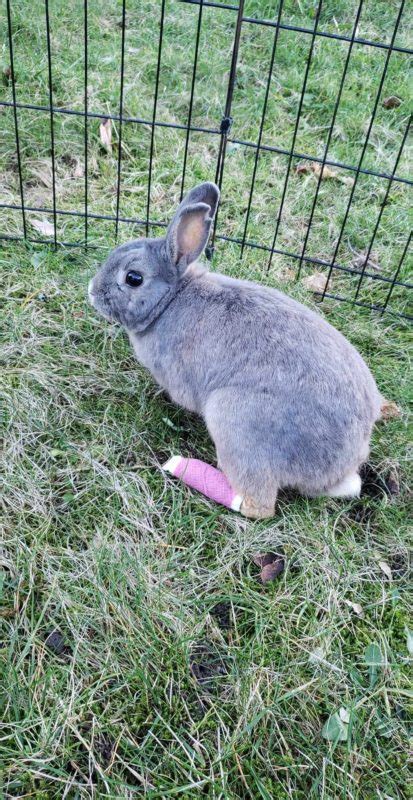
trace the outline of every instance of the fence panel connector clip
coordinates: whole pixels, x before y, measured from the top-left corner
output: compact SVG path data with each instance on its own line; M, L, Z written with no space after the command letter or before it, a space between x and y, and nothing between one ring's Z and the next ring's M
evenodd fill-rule
M231 116L224 116L221 121L220 128L220 133L223 134L227 135L230 131L231 127L232 127L233 119Z

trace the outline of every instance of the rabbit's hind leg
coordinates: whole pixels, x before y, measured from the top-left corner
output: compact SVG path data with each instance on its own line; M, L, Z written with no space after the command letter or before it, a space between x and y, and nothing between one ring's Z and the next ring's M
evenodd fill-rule
M215 445L219 467L225 474L235 492L244 498L240 510L244 516L254 519L262 519L274 516L278 487L278 482L269 465L265 442L261 441L256 429L256 416L252 411L245 397L236 396L233 389L217 391L208 399L204 415L207 426Z
M254 500L250 495L246 495L241 505L240 510L241 514L246 517L252 519L265 519L273 517L275 512L275 504L276 496L270 506L258 505L259 501Z

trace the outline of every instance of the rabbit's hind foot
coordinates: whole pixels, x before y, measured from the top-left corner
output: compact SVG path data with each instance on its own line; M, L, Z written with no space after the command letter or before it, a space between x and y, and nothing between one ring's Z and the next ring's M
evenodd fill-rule
M266 519L274 516L275 510L275 503L272 507L268 506L264 506L255 501L247 495L245 496L241 505L240 510L241 514L246 517L252 519Z
M327 495L331 497L344 498L359 497L361 489L361 478L358 473L354 473L346 476L344 479L327 491Z

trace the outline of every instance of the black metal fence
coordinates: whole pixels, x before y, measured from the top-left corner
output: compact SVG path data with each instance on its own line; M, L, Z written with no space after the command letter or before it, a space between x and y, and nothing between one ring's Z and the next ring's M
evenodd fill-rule
M366 158L378 112L383 108L385 83L392 57L405 58L406 67L413 50L397 41L400 24L406 13L405 0L388 4L394 9L394 21L387 41L359 36L359 25L365 1L355 3L351 31L342 34L322 25L322 16L329 4L327 0L314 3L313 25L309 27L291 22L283 0L275 4L275 13L264 18L246 15L243 0L236 5L212 0L173 0L177 17L196 10L188 64L189 87L185 118L178 121L161 119L159 111L160 79L165 38L174 34L165 28L166 0L153 2L153 14L157 16L157 35L151 42L155 55L152 112L146 119L125 112L124 93L127 23L130 0L121 0L119 7L119 103L117 109L90 108L89 71L90 49L88 29L93 0L82 0L82 18L78 20L82 40L83 108L73 108L54 103L54 80L53 27L50 16L54 0L44 0L43 8L47 67L48 103L22 102L19 97L18 71L14 45L18 30L15 25L13 0L5 0L9 64L3 73L4 99L0 99L0 110L12 112L14 125L10 128L18 191L17 196L0 203L2 210L19 213L19 229L0 230L0 239L52 243L56 246L93 247L97 245L90 236L91 220L112 222L116 239L121 225L141 226L146 235L167 222L152 216L152 193L157 132L164 128L181 132L184 138L180 161L175 167L180 176L179 198L187 187L191 137L196 133L212 138L216 144L213 166L209 161L202 178L215 180L222 189L224 201L227 189L225 181L229 149L240 148L246 155L248 193L244 192L241 223L237 235L226 229L225 206L218 214L207 254L210 259L225 241L238 246L240 257L253 250L267 271L277 269L282 262L294 266L295 279L305 272L317 270L325 279L323 288L315 286L315 293L320 301L327 297L410 318L408 311L408 292L413 286L408 279L407 263L411 242L411 232L406 229L406 215L401 213L397 239L386 243L388 266L385 270L374 262L374 249L378 236L385 237L387 208L399 202L398 188L403 188L403 205L412 180L400 171L402 160L406 165L406 149L411 118L402 107L398 120L402 119L393 138L393 168L380 168L380 157L373 166L366 165ZM364 110L364 138L360 143L356 163L348 163L334 157L335 126L355 48L376 51L382 55L379 79ZM320 152L301 152L297 147L297 139L305 108L310 71L314 68L314 52L318 42L325 40L344 48L335 99ZM208 15L219 13L230 17L232 43L227 55L228 71L222 74L222 113L215 125L197 123L193 119L202 36L208 42ZM264 141L265 127L268 121L269 101L277 75L280 35L301 36L307 43L306 57L301 64L302 79L288 146ZM234 98L242 59L242 33L258 27L270 38L269 58L262 66L260 108L256 113L257 131L256 141L240 138ZM73 208L59 202L56 190L56 119L63 116L79 118L83 128L83 208ZM25 175L24 134L21 130L20 115L26 111L47 116L50 140L48 150L51 166L51 203L31 205L27 200L27 181ZM117 124L116 183L113 213L95 212L89 204L91 183L90 158L91 126L96 126L103 119ZM121 214L125 125L141 126L148 131L146 165L144 214L138 217ZM346 244L346 229L360 184L367 179L374 179L377 192L374 223L358 247L356 260L342 256ZM271 200L272 230L265 243L250 235L255 200L266 178L257 180L262 157L277 158L282 174L274 189L266 187L267 195ZM331 253L309 251L309 241L316 217L329 216L332 199L323 197L324 181L338 175L350 176L338 184L334 194L346 194L340 213L340 225L331 241ZM288 193L293 193L299 179L311 174L310 198L305 208L301 240L297 248L286 247L279 237ZM28 225L28 214L46 214L53 219L53 233L35 238ZM70 217L82 220L82 235L67 241L59 237L59 218ZM380 300L363 291L366 285L380 286ZM401 99L394 97L386 105L397 108Z

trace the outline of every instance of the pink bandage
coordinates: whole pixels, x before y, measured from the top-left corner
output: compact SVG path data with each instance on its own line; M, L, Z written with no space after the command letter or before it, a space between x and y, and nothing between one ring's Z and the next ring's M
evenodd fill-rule
M235 493L224 474L219 470L197 459L187 458L180 456L172 456L163 467L164 470L179 478L186 484L192 488L198 490L210 499L235 511L239 511L243 500L242 496Z

